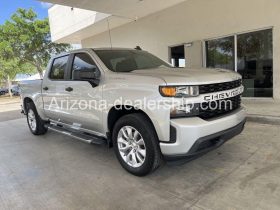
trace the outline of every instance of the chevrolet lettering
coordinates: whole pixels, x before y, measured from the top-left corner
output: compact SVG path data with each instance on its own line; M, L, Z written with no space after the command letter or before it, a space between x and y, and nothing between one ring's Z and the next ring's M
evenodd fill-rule
M224 99L230 98L234 97L243 93L244 89L244 87L242 86L239 87L232 90L218 93L211 94L204 96L204 100L207 101L212 101Z

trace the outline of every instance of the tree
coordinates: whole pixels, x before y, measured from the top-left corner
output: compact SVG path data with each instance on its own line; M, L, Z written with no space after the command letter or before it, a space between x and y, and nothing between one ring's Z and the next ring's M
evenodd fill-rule
M11 88L11 79L15 78L15 76L19 73L23 73L21 72L28 73L32 73L36 72L35 68L29 64L27 63L20 64L19 60L17 59L9 59L9 60L1 58L1 55L0 57L0 81L6 80L5 81L7 82L9 91L10 97L12 97Z
M37 19L36 13L31 9L27 10L23 9L18 9L15 14L12 15L11 20L7 21L2 25L0 27L0 56L9 63L16 58L17 62L15 62L21 66L27 63L35 67L39 74L42 76L44 68L46 67L51 55L60 53L66 51L70 49L70 45L66 44L59 44L51 42L50 30L49 23L47 18L42 20Z
M8 85L8 86L10 97L12 97L11 88L11 78L14 78L19 71L19 69L18 62L12 60L8 60L2 59L0 57L0 77L1 79L6 81Z

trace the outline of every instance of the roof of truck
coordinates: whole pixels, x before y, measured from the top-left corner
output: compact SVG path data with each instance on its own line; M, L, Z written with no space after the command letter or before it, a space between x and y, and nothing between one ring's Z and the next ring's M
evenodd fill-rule
M121 47L117 48L103 47L105 48L91 48L95 51L104 50L135 50L137 49L129 48L119 48Z
M52 56L54 58L62 57L68 55L72 53L77 53L83 51L87 51L91 50L96 51L109 50L107 51L118 50L135 50L135 51L138 49L128 48L122 48L118 47L118 48L105 47L103 48L83 48L79 49L71 50L67 52L65 52Z

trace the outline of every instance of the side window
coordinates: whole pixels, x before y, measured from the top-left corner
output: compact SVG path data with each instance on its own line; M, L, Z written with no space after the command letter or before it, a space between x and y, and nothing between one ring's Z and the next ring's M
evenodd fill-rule
M64 57L60 57L55 59L54 60L49 77L50 79L55 80L63 80L66 73L66 69L68 58L70 56L62 56Z
M85 74L88 79L88 76L92 75L93 77L98 76L100 76L99 71L96 65L92 59L88 54L84 53L79 53L75 54L74 60L72 68L72 79L77 80L82 79L83 74L84 76Z

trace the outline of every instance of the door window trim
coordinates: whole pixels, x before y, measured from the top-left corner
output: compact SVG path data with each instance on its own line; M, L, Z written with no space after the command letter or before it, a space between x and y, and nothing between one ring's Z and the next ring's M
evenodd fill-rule
M73 67L74 61L76 54L85 54L89 56L94 63L96 67L96 68L99 72L101 76L102 75L102 71L100 71L100 69L97 64L97 63L93 57L94 56L91 56L88 52L80 51L82 52L77 52L71 53L71 59L69 63L70 63L69 76L69 80L72 81L81 81L79 80L73 80L72 77ZM87 82L86 80L85 82Z
M64 55L57 56L52 58L50 63L51 63L49 71L47 74L47 76L48 80L53 81L76 81L71 79L72 71L72 67L74 60L75 53L76 54L83 53L88 54L95 64L100 73L100 74L102 78L103 72L99 66L99 64L96 60L94 56L92 56L89 52L81 50L82 51L78 51L62 54ZM50 78L51 69L53 65L55 59L63 57L66 57L64 56L68 56L68 58L66 68L66 72L64 76L64 79L56 80Z
M67 81L68 77L68 72L69 64L70 54L66 54L52 58L50 69L48 73L48 79L52 81ZM64 79L52 79L50 76L52 71L53 65L55 60L63 57L67 57L68 55L68 57L67 61L64 75Z

